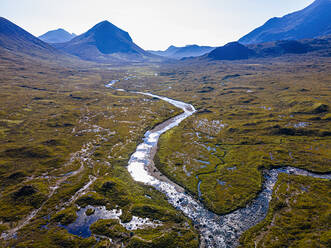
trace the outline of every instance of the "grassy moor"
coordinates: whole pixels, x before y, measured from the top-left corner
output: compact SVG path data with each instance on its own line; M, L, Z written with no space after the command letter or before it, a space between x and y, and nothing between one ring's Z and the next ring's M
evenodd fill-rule
M153 49L145 50L137 45L132 37L139 37L139 27L133 36L108 21L93 23L87 31L77 35L67 31L70 23L37 37L4 17L0 18L0 247L9 248L86 248L128 247L133 248L274 248L283 247L300 248L331 247L331 35L331 0L316 0L303 9L280 18L273 18L240 39L222 46L172 45L165 51ZM140 23L138 7L132 2L124 5L130 10L136 8L135 22ZM154 30L146 39L161 40L160 30ZM200 30L191 23L184 37ZM127 16L126 10L114 8L113 15ZM5 1L1 6L10 14L12 3ZM221 11L217 4L206 1L209 11L214 7ZM82 18L81 27L88 27L90 20ZM183 27L189 14L183 11ZM168 3L161 5L176 8L176 4ZM33 5L38 13L37 0L33 0ZM209 39L207 30L200 35ZM258 14L266 8L259 6ZM201 12L201 18L210 18ZM110 4L100 0L109 8Z

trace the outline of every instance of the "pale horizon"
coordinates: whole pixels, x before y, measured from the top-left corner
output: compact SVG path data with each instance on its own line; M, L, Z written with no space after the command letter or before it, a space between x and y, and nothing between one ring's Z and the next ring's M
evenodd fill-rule
M80 34L85 32L99 22L107 20L122 29L128 32L136 44L146 50L164 50L171 45L178 46L183 46L195 44L209 46L220 46L232 41L235 41L273 17L279 17L301 9L311 4L314 0L282 0L275 2L259 0L246 1L240 0L229 1L223 0L190 0L176 1L172 0L166 1L156 0L134 1L130 0L114 1L101 0L89 1L79 1L75 0L68 2L64 0L49 2L38 0L2 0L0 4L0 15L8 19L34 35L39 36L51 30L62 28L71 33Z

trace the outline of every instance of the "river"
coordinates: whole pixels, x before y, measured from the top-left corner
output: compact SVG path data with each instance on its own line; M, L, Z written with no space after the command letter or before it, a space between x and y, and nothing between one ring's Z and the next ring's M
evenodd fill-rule
M231 213L224 215L218 215L206 209L202 203L180 189L181 187L172 182L159 180L149 172L148 167L152 164L160 135L178 125L184 120L194 114L196 111L192 105L165 97L143 92L130 91L130 93L134 93L156 98L167 102L183 110L183 113L157 126L152 130L146 132L142 143L137 146L135 153L132 154L128 164L128 170L134 180L150 185L166 195L170 203L176 208L192 219L199 230L201 235L201 247L224 247L231 248L237 246L240 235L246 230L262 221L266 216L273 189L278 177L278 173L285 173L299 175L309 176L317 178L331 179L331 174L317 174L291 167L287 167L265 171L264 174L265 181L262 190L258 196L244 208L239 209ZM119 81L115 80L109 83L106 87L121 91L126 90L114 88L114 84Z

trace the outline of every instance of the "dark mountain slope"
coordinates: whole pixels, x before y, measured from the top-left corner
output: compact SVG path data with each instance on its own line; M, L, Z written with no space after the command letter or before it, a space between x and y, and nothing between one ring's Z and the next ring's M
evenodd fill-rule
M61 43L69 41L75 37L77 36L75 34L71 34L65 30L60 28L60 29L49 31L46 33L38 37L41 40L47 43Z
M294 40L318 37L331 34L331 0L316 0L314 3L302 10L287 15L281 18L273 18L268 21L262 26L254 30L240 39L239 42L243 44L251 44L258 43L281 40Z
M219 47L214 50L208 54L198 58L201 59L224 60L239 60L253 58L270 58L277 57L285 55L290 55L312 53L316 56L329 57L331 56L331 35L329 36L321 37L321 38L298 40L298 41L291 40L287 40L255 44L245 45L235 42L229 43L223 47Z
M62 66L69 67L75 64L82 66L84 64L90 64L75 57L58 50L49 44L42 41L20 27L15 24L4 18L0 17L0 64L10 62L19 65L40 66L41 64L51 66Z
M247 59L256 56L256 55L255 51L237 42L231 42L222 47L219 47L213 50L213 51L205 56L214 60L234 60Z
M0 16L0 48L4 54L6 52L16 53L29 55L34 56L46 57L50 55L55 55L60 53L56 49L44 42L35 37L34 36L10 21Z

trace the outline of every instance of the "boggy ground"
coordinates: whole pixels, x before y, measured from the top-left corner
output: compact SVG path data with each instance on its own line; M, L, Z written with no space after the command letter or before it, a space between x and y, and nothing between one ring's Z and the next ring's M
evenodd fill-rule
M330 181L323 180L290 175L282 174L279 179L275 187L273 195L273 199L270 204L270 208L266 219L246 232L241 238L241 247L319 247L330 247L331 238L330 231L330 204L331 200L330 191L331 184Z
M198 198L211 210L219 214L224 214L244 206L257 195L263 182L262 171L273 167L292 166L315 172L326 173L331 172L331 124L330 102L331 96L330 80L331 62L329 57L316 57L305 55L270 59L230 62L184 62L180 65L168 65L156 70L159 76L157 81L147 79L136 85L123 84L123 87L134 88L150 88L153 93L184 101L193 104L198 110L196 114L186 120L179 126L164 134L159 141L159 149L156 155L156 164L159 170L174 181L181 185ZM328 218L327 207L313 208L316 215L315 225L323 224ZM318 191L320 199L330 198L330 189ZM312 179L308 178L300 178L303 187L310 186ZM325 188L325 181L314 180L315 184ZM289 202L293 193L291 188L285 197ZM274 239L275 232L268 232L270 240ZM279 227L286 231L288 227L279 222ZM296 211L292 210L292 214L296 219ZM298 210L298 219L302 213Z
M116 87L150 92L191 103L198 109L197 113L161 137L156 160L157 167L167 176L184 187L203 202L212 211L223 214L245 205L259 193L263 180L262 175L263 169L288 165L323 173L330 172L330 59L321 57L316 58L306 55L269 60L228 62L187 62L157 66L124 68L113 70L105 66L91 64L63 66L27 61L20 63L14 59L1 60L0 95L0 169L1 191L0 230L3 234L20 225L34 210L39 209L23 227L9 240L1 239L0 245L6 247L106 247L111 245L108 237L113 241L112 246L145 247L198 247L198 235L188 219L169 205L163 195L151 188L133 181L125 167L130 156L146 131L156 124L177 114L179 110L161 101L133 94L112 91L103 87L110 80L129 77L128 73L139 77L120 81ZM318 225L327 230L328 209L323 199L329 199L329 183L323 180L282 176L275 189L290 185L286 178L297 180L298 184L287 186L287 192L278 196L276 191L267 220L243 235L242 246L251 246L254 242L266 247L274 240L293 240L294 235L299 242L314 240ZM89 206L105 206L109 209L122 209L121 222L128 222L135 216L163 222L161 226L128 231L116 220L100 220L91 226L92 233L99 236L84 239L68 233L61 225L66 225L75 221L77 208ZM311 203L308 211L313 210L315 218L313 224L302 235L298 235L311 220L303 217L305 213L296 209L308 209L306 205L296 206L295 198L301 191ZM290 236L284 236L270 227L293 231ZM299 221L289 223L285 217L288 212ZM327 234L323 231L320 244L325 245ZM312 203L317 194L321 201ZM281 220L270 222L274 216ZM198 191L198 185L200 180L201 196ZM93 214L90 208L86 214Z
M0 204L0 232L4 237L7 232L14 235L0 241L0 247L103 247L124 245L130 247L152 247L168 245L175 247L198 247L198 235L190 221L168 203L163 195L152 188L133 181L126 169L127 161L146 131L155 125L179 113L178 109L162 101L132 94L118 92L105 88L104 84L110 80L127 77L125 70L112 70L105 66L101 68L91 64L60 66L54 62L17 60L13 59L1 59L0 76L0 183L1 187ZM68 233L61 225L66 225L75 221L77 208L87 206L105 206L109 209L122 209L121 222L131 221L132 215L152 220L161 221L162 225L155 228L147 228L129 231L119 224L119 220L98 221L91 227L93 234L99 234L98 238L93 236L85 239ZM20 226L17 233L11 231Z

